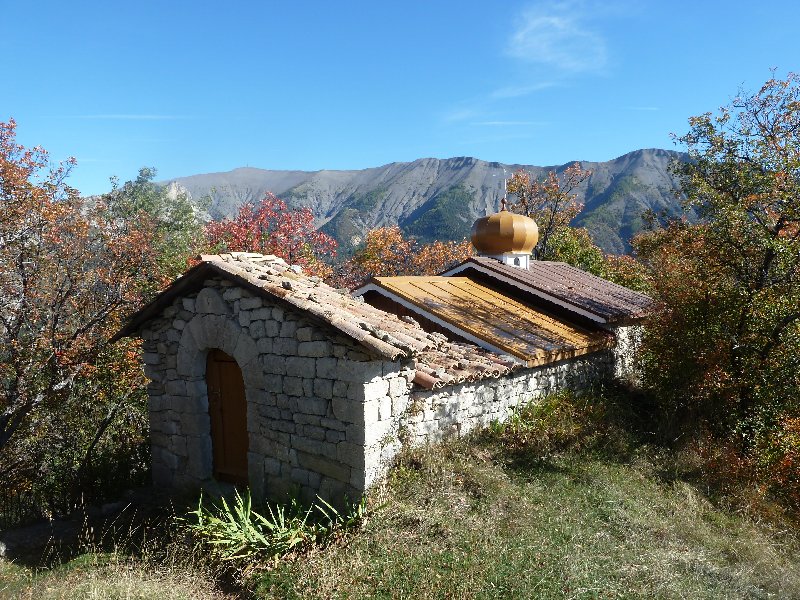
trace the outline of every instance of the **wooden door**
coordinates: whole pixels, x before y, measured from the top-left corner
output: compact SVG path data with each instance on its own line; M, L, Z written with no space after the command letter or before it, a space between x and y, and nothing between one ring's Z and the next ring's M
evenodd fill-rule
M243 379L241 371L234 359L220 350L213 350L208 353L206 377L208 393L213 457L213 473L216 480L246 485L248 481L247 464L248 441L247 424L247 409Z

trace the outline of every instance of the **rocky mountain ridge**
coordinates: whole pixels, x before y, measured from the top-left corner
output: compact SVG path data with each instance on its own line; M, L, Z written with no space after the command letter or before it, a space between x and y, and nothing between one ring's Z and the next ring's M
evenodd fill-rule
M491 162L469 157L445 159L425 158L409 162L398 162L361 170L282 171L242 167L233 171L181 177L164 183L175 193L184 192L193 200L210 196L209 218L218 219L233 215L242 203L260 200L269 190L293 206L309 206L317 217L319 227L337 238L344 251L358 243L366 230L374 227L398 224L404 231L425 241L461 239L469 235L471 224L478 217L497 210L504 191L504 180L516 170L524 169L541 178L550 170L561 172L572 163L556 166L540 166ZM608 252L622 253L629 249L628 241L643 225L641 216L648 209L672 214L678 210L677 180L669 171L669 162L684 159L684 154L666 150L647 149L634 151L607 162L578 162L593 173L577 191L586 206L574 224L587 227L596 242Z

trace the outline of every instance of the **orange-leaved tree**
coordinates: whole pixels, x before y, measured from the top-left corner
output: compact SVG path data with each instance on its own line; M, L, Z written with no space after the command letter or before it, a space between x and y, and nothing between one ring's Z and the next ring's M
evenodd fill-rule
M473 252L473 248L469 240L443 242L437 241L427 244L421 244L416 240L405 237L398 226L375 228L367 232L363 243L354 253L350 260L341 265L332 279L332 284L345 288L354 288L373 276L426 275L436 274L469 257Z
M306 207L290 209L285 202L268 192L260 202L243 204L233 218L209 223L205 230L207 243L212 250L218 252L253 252L278 255L291 264L299 264L309 273L322 277L328 276L332 270L327 261L335 256L337 244L333 238L315 228L313 212Z
M543 180L539 180L532 174L523 170L517 170L507 182L507 191L516 197L516 202L509 205L509 209L533 218L539 227L539 240L532 253L537 260L555 260L552 242L557 235L563 238L569 233L569 224L582 209L583 205L578 199L575 191L578 186L591 176L591 171L582 169L579 163L573 163L560 175L553 171L549 171Z
M101 357L110 350L108 342L126 312L141 302L140 281L147 277L154 259L148 228L123 226L100 201L84 201L64 182L75 160L71 160L51 168L47 152L41 148L26 148L16 142L16 122L0 122L0 477L8 486L42 479L43 455L63 442L65 447L71 446L68 419L76 420L95 409L106 417L113 404L94 406L103 400L94 395L82 395L80 406L74 406L79 391L94 374ZM142 377L137 359L112 363L124 389L140 389ZM69 449L81 454L76 464L90 460L91 447ZM86 427L102 428L99 421Z

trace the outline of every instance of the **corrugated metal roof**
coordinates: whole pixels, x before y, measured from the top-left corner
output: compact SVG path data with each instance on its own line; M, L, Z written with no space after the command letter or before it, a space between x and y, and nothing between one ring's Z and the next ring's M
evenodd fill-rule
M231 253L218 255L202 255L200 263L189 270L152 301L134 314L114 339L136 334L150 319L155 318L178 297L190 294L202 287L207 279L220 276L258 294L286 304L306 314L312 319L326 323L363 346L372 354L393 360L414 357L417 370L416 383L429 389L462 382L501 376L520 366L509 356L498 356L473 345L449 342L442 334L424 332L412 319L403 320L327 285L318 278L304 275L299 267L289 265L279 257L252 253Z
M654 301L648 296L589 273L565 263L545 261L531 261L528 270L505 264L493 258L476 256L471 258L441 275L468 275L470 268L515 286L524 292L538 296L602 323L620 323L634 321L647 315Z
M372 286L366 286L361 290L373 289L421 312L425 317L448 327L461 337L495 351L508 353L523 361L531 367L611 347L614 337L602 330L591 331L535 309L465 277L421 276L404 277L380 277L372 279Z

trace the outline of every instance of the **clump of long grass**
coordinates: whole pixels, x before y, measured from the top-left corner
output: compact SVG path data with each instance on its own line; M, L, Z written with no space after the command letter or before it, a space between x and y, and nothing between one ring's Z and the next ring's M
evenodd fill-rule
M286 505L275 505L267 504L261 512L254 509L249 489L242 494L237 490L232 501L221 498L210 502L201 495L197 507L182 520L199 548L206 549L212 562L229 563L246 571L259 570L275 564L283 557L292 553L299 553L312 547L332 541L339 535L360 525L366 516L366 499L348 506L347 510L340 511L318 496L316 502L305 508L296 498Z

